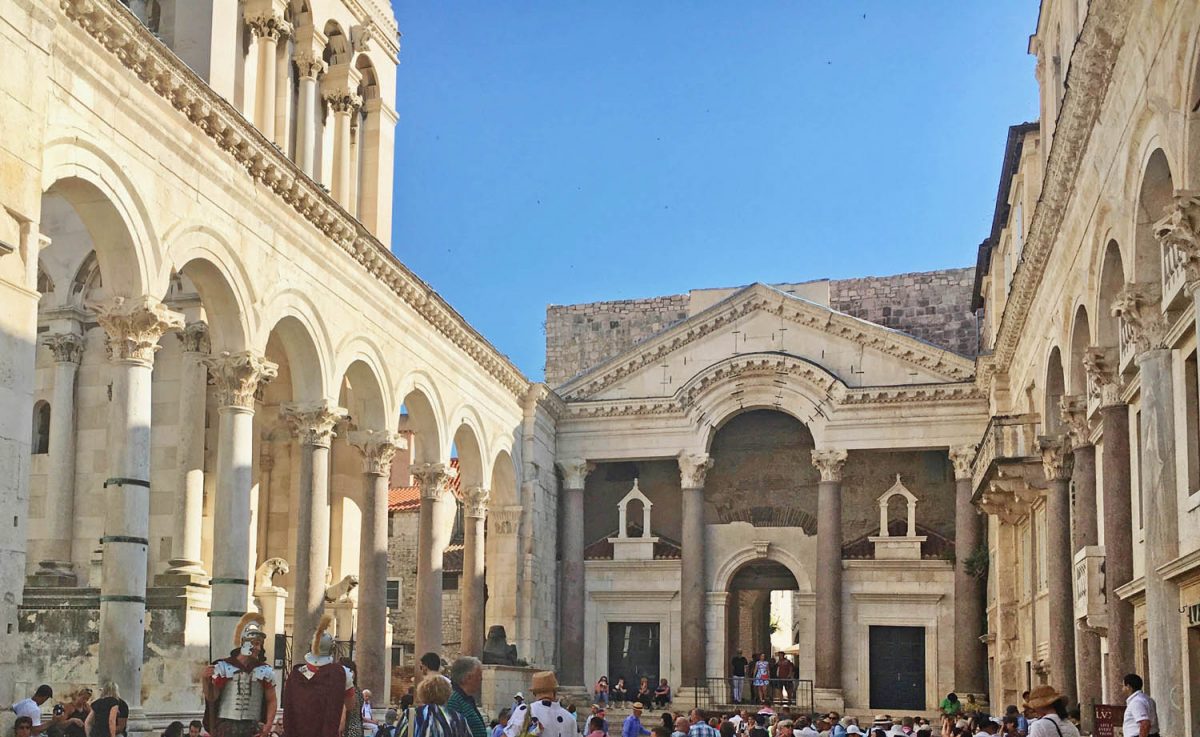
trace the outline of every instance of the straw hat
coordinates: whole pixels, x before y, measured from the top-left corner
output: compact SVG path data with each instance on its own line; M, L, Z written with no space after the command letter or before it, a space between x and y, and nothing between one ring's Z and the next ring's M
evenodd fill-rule
M530 690L535 697L548 696L553 696L558 690L559 686L554 671L544 671L533 674L532 683Z
M1040 685L1033 689L1030 693L1024 704L1024 708L1035 709L1039 709L1046 708L1064 697L1050 685Z
M645 708L641 702L634 702L631 707L633 711L641 711Z

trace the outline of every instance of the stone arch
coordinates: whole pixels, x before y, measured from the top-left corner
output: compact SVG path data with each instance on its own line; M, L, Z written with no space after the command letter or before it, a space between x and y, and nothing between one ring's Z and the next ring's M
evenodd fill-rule
M1086 395L1087 389L1087 380L1083 360L1083 356L1091 343L1091 331L1089 325L1088 312L1085 304L1077 304L1069 338L1069 347L1066 391L1074 395Z
M484 464L485 453L481 443L477 421L469 416L473 413L462 407L458 414L458 422L452 420L450 426L454 428L453 446L457 453L460 482L464 489L483 485L486 479Z
M300 366L292 365L292 378L294 383L300 378L297 390L303 387L304 395L297 394L295 398L311 400L335 396L337 387L331 387L333 373L331 369L333 351L328 333L320 312L307 294L297 288L290 288L273 295L262 313L263 317L259 324L261 337L252 341L252 345L265 346L273 334L277 334L287 342L291 342L299 352L304 345L306 351L311 348L309 353L304 354L305 361ZM294 365L293 356L289 352L288 363ZM298 366L301 373L297 377L296 370ZM279 332L282 325L284 332Z
M330 19L323 25L323 34L327 39L324 52L324 61L331 66L351 62L353 54L350 38L338 21Z
M349 412L349 420L353 427L363 430L388 430L388 419L390 415L384 394L384 385L375 367L361 359L355 359L341 373L339 397L339 404Z
M1183 58L1191 60L1191 67L1186 78L1181 84L1181 96L1176 107L1185 114L1184 135L1184 145L1185 149L1184 164L1181 180L1186 182L1186 189L1200 188L1200 31L1191 29L1191 36L1186 43L1186 54Z
M209 328L210 344L214 352L226 351L235 352L248 348L250 329L247 323L248 311L245 291L229 279L235 278L221 263L202 256L197 256L181 264L179 273L187 277L199 294Z
M403 389L398 394L403 397L398 430L411 433L411 453L414 463L444 463L449 461L449 444L444 441L442 421L441 399L429 377L421 371L407 377L402 384Z
M45 400L38 400L34 405L32 415L32 435L31 454L37 455L49 453L51 410L51 404Z
M889 507L892 500L898 497L904 502L907 526L906 536L911 537L916 536L916 510L918 499L902 482L901 477L897 474L895 483L879 497L878 502L880 509L880 527L879 536L884 537L889 536Z
M1054 434L1063 431L1063 424L1059 407L1060 401L1065 392L1065 380L1061 352L1058 346L1053 346L1048 355L1046 363L1044 398L1042 408L1042 426L1046 434Z
M165 283L169 279L172 268L186 275L198 289L207 312L212 312L205 292L212 292L217 305L232 304L238 313L231 318L223 317L218 319L237 324L229 326L228 334L240 337L237 347L220 349L214 336L213 350L239 350L248 347L255 330L255 313L252 306L258 303L261 297L253 279L244 266L241 256L224 233L208 224L194 221L182 221L169 227L162 236L168 256L162 268L166 271L157 275L157 280ZM207 315L211 326L215 317Z
M757 561L768 560L781 564L791 572L801 593L812 593L814 584L813 576L799 559L790 552L777 545L767 545L765 551L751 544L734 551L718 564L713 575L711 591L726 592L730 590L730 585L738 572L746 565Z
M1115 349L1119 341L1119 321L1112 313L1111 305L1114 299L1123 288L1128 279L1120 246L1116 240L1109 239L1105 244L1100 261L1100 267L1097 285L1095 310L1096 318L1096 346Z
M377 403L381 414L377 424L373 415L371 425L363 426L372 429L391 429L389 419L396 416L398 409L393 391L394 383L391 376L390 365L384 358L384 353L376 341L369 336L358 334L346 336L339 344L335 352L337 359L336 375L343 377L343 381L351 367L357 363L370 372L377 386Z
M491 492L491 507L514 505L518 503L518 492L516 480L516 466L507 448L497 452L491 466L489 487Z
M43 151L42 196L60 196L71 205L87 228L111 294L129 297L163 293L166 282L155 283L162 256L148 210L126 172L102 147L94 143L81 131L72 129L70 137L51 140Z
M280 378L286 377L290 383L292 401L312 401L326 398L325 366L317 343L308 324L295 315L285 315L274 324L265 343L264 354L280 366Z
M1134 223L1133 279L1145 292L1155 308L1162 296L1162 246L1154 234L1154 224L1162 218L1171 202L1174 191L1172 171L1166 154L1162 148L1156 148L1146 160L1137 192Z

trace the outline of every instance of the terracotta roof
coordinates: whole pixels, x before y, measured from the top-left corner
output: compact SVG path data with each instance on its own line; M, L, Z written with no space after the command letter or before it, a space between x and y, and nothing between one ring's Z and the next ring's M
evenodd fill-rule
M618 530L613 530L612 532L595 541L586 547L584 553L585 560L612 560L614 556L613 544L609 542L609 538L618 536ZM676 542L660 535L654 546L654 560L676 560L681 558L681 545ZM633 537L640 536L642 531L640 527L635 525L630 525L629 535Z
M955 549L953 540L916 523L916 534L927 538L921 545L921 559L950 559ZM874 559L874 544L868 539L877 535L879 530L874 531L844 545L842 549L842 559ZM888 529L890 536L903 537L907 534L907 521L900 519L889 521Z
M463 569L464 553L464 546L461 544L451 544L444 550L443 565L443 573L462 573Z
M418 486L407 486L388 489L388 506L389 512L415 512L419 510L420 502L420 490ZM461 499L460 477L456 474L450 483L450 489L457 498ZM458 458L452 458L449 466L457 470L459 463Z

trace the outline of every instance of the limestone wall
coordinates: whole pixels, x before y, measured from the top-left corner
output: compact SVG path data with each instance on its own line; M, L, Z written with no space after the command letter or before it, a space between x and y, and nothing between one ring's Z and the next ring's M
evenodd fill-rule
M638 342L687 318L689 295L673 295L664 297L548 307L546 319L546 382L552 386L559 386L579 373L625 351Z
M419 515L415 512L391 514L391 533L388 544L388 578L400 578L400 608L390 612L392 624L393 647L406 647L410 653L415 642L415 616L417 581L417 543ZM461 598L459 588L444 590L442 595L443 637L443 658L450 659L458 654L461 641ZM423 653L414 653L415 658Z

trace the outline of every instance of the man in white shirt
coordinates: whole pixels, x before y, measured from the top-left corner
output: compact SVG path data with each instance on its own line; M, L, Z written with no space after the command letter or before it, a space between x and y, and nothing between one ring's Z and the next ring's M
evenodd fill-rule
M41 706L54 695L52 689L48 684L41 684L33 696L13 704L11 709L19 717L24 716L30 718L32 724L31 735L41 734L51 726L50 722L43 723L41 719Z
M1159 728L1155 702L1142 691L1143 681L1141 677L1136 674L1127 674L1123 680L1123 691L1126 695L1126 704L1123 723L1123 737L1158 737Z
M796 733L799 737L819 737L819 733L817 729L815 729L807 717L801 716L797 722L802 726Z

